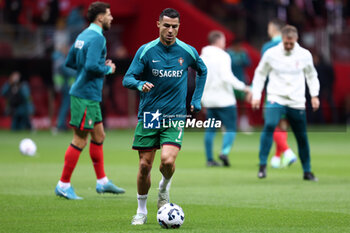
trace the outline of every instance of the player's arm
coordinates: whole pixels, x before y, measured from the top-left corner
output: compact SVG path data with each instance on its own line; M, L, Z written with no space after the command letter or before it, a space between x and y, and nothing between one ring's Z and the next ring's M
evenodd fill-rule
M70 49L66 59L65 62L65 66L75 70L77 69L76 58L75 49L74 44L73 44Z
M85 68L87 72L93 73L99 76L107 75L112 73L113 69L110 65L102 64L99 63L101 56L102 50L104 49L105 43L105 39L101 36L96 36L93 41L92 40L88 46L86 56Z
M303 70L309 90L309 93L311 97L311 104L313 108L314 111L316 111L319 107L320 104L318 96L319 94L320 85L319 81L317 77L318 75L313 63L312 56L310 53L308 54L307 63L304 69Z
M195 53L196 59L194 63L194 64L190 66L197 71L196 82L196 86L192 97L191 104L191 111L193 111L197 112L201 110L201 100L204 89L205 84L207 75L207 68L203 61L199 56L196 50L194 49L193 49Z
M144 47L143 45L137 52L129 68L124 77L122 82L123 86L130 89L137 90L144 92L148 92L153 88L153 84L149 82L148 82L136 79L140 77L144 70L145 64L144 66L144 62L140 57Z
M255 71L252 83L252 99L251 103L253 109L259 109L260 105L262 90L263 90L266 79L271 70L271 67L269 63L269 59L267 54L264 54L257 67Z

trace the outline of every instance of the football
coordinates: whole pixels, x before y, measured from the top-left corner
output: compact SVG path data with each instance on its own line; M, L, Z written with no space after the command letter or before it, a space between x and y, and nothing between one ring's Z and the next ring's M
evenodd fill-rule
M37 148L35 143L30 139L28 138L22 139L19 145L20 152L24 155L29 156L34 156Z
M185 215L181 207L173 203L167 203L160 208L157 213L157 220L161 227L164 228L168 229L170 228L174 229L178 228L183 224Z

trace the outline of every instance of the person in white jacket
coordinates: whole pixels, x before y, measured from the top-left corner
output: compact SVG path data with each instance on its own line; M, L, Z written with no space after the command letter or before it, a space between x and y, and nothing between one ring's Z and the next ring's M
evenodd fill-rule
M297 43L298 37L298 33L295 27L287 24L282 30L282 42L276 46L271 48L265 52L255 71L252 88L253 95L252 98L252 106L254 110L260 108L261 95L267 75L269 77L269 81L267 85L267 102L264 113L264 117L265 121L263 131L260 140L260 150L259 154L260 164L258 175L259 178L266 178L266 167L268 155L270 151L272 143L272 136L275 128L283 114L287 117L297 141L299 157L301 162L304 173L303 180L317 181L317 179L311 171L310 152L306 129L305 96L305 79L308 86L311 98L311 104L314 111L319 108L319 101L318 96L320 85L317 77L317 73L313 64L312 56L310 52L302 47Z
M236 133L236 122L237 118L236 101L233 91L233 89L241 90L250 93L249 88L234 76L231 69L231 59L228 53L224 50L226 45L226 39L224 34L219 31L213 31L209 33L208 39L210 44L202 49L201 57L208 69L207 78L202 98L202 104L207 110L207 119L211 119L214 118L221 121L225 128L221 152L219 158L223 163L224 166L230 166L228 155L232 147ZM212 128L207 128L205 134L205 147L207 163L207 166L220 166L213 158L213 142L215 137L216 129Z

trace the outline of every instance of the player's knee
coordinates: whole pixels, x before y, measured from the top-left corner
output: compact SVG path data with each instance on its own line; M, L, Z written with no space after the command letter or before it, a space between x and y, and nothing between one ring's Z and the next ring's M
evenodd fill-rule
M276 124L272 122L266 122L264 126L265 131L273 132L276 126Z
M87 144L87 140L83 140L81 143L81 147L79 146L77 147L84 148L85 148Z
M153 165L149 162L145 160L141 160L139 166L140 172L142 176L148 176L151 170L152 166Z
M282 130L287 131L288 127L288 122L286 120L282 119L279 123L278 125Z
M170 169L174 166L175 162L175 161L174 157L168 156L170 157L166 157L168 158L162 160L161 163L162 167L166 169Z
M103 143L103 142L105 138L105 134L106 133L102 132L101 133L93 138L93 142L94 141L98 143Z
M79 138L74 138L72 142L73 145L81 149L85 148L87 144L87 139Z

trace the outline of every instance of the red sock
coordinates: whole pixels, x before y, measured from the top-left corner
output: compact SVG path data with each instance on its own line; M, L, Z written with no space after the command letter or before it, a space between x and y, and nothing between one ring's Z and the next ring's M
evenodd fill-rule
M276 144L276 150L275 155L276 157L280 157L283 151L281 149L277 143ZM275 139L275 134L277 133L274 133L274 141Z
M273 138L276 144L276 155L279 157L283 152L289 148L287 141L287 139L288 135L286 131L284 131L278 127L277 126L274 132L273 137Z
M63 171L60 179L62 182L69 183L71 178L71 176L78 161L82 149L79 148L72 144L70 144L70 145L67 149L65 155L65 159Z
M90 145L90 156L92 160L95 171L98 180L106 176L105 173L104 169L103 150L103 145L102 143L98 143L91 140Z

